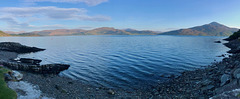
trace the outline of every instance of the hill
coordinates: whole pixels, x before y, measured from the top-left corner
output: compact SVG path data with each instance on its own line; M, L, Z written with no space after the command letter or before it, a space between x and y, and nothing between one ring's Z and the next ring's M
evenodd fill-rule
M157 33L157 32L145 30L146 31L130 30L125 30L117 29L109 27L103 27L94 29L90 30L76 29L62 29L50 30L36 31L25 33L23 33L15 35L16 36L56 36L73 35L156 35Z
M229 36L233 34L235 32L239 30L236 28L231 28L224 25L220 24L216 22L212 22L212 23L200 26L198 26L186 29L183 29L172 31L162 33L159 35L187 35L202 36Z
M2 31L0 31L0 37L8 36L12 36L11 35L6 33Z

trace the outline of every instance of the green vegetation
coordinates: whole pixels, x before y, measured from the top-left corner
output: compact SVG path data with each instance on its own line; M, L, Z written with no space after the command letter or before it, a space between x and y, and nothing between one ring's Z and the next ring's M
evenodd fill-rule
M226 40L230 41L233 40L238 39L240 36L240 30L238 31L233 34L228 38Z
M6 72L10 71L2 67L0 67L0 99L16 99L17 97L17 96L16 92L7 87L7 85L4 79L4 73L8 73Z

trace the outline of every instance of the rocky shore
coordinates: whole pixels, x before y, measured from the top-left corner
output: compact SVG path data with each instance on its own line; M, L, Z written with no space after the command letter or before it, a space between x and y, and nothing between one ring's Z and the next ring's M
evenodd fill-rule
M226 57L220 62L213 63L213 64L208 66L204 69L199 69L192 71L187 71L183 72L180 76L176 77L173 77L170 81L159 84L158 86L154 88L152 94L153 94L155 98L164 99L185 99L189 98L198 99L206 99L210 98L215 99L236 99L240 98L240 90L237 88L240 88L240 40L236 39L228 42L228 43L224 44L232 50L228 51L233 54Z

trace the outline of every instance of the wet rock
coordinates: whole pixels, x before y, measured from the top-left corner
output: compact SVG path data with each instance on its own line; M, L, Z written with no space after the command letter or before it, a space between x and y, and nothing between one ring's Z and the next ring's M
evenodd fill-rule
M234 69L233 76L234 78L239 79L240 79L240 68L239 68L235 70Z
M4 73L5 82L6 81L12 81L13 80L12 76L8 73Z
M31 47L23 45L19 44L21 43L11 42L3 42L1 43L0 44L0 50L5 51L13 52L20 53L28 53L42 51L46 49L43 49L35 47Z
M214 41L214 43L221 43L221 41Z
M42 60L29 58L20 58L20 60L19 61L23 63L33 64L36 65L41 64L39 63L43 61Z
M211 90L215 88L214 85L209 85L207 86L204 87L200 89L204 91L207 90Z
M226 74L225 74L221 76L221 85L219 86L222 86L226 84L230 81L231 77L230 75Z
M16 71L12 71L12 77L16 80L18 81L23 79L23 74L19 73L21 72Z
M108 89L108 94L113 95L116 93L114 91L110 89L109 91Z
M0 61L0 65L1 64L11 69L16 70L28 71L29 72L43 74L57 74L64 70L68 69L71 66L67 64L53 64L37 65L33 65L18 63L12 62L2 61L4 60Z
M212 81L211 81L207 79L208 80L204 80L203 82L201 82L202 87L203 86L209 85Z

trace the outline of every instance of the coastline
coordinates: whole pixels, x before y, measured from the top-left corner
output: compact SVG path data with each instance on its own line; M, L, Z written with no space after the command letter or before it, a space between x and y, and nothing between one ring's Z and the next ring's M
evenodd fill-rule
M168 82L164 82L153 88L149 90L138 90L130 91L118 89L112 89L101 87L95 87L90 85L84 84L79 81L70 79L70 78L61 77L57 75L51 74L39 74L29 73L24 71L20 71L23 75L22 81L30 83L37 86L41 91L43 96L59 99L86 98L108 99L113 98L127 98L136 99L155 98L159 99L170 98L198 98L202 99L209 98L216 99L221 96L222 93L226 92L231 93L232 89L236 93L235 89L240 88L239 84L240 80L235 76L239 73L240 76L240 62L237 60L240 60L240 54L234 53L233 55L229 55L229 57L224 58L222 61L214 63L210 65L203 69L199 69L191 71L184 71L181 75L177 77L172 77ZM4 56L0 57L0 58L6 60L12 59L17 57L18 53L1 51L0 52ZM226 43L231 50L235 50L236 46L240 46L240 41L236 41L232 42ZM234 95L230 98L238 98L238 96Z

